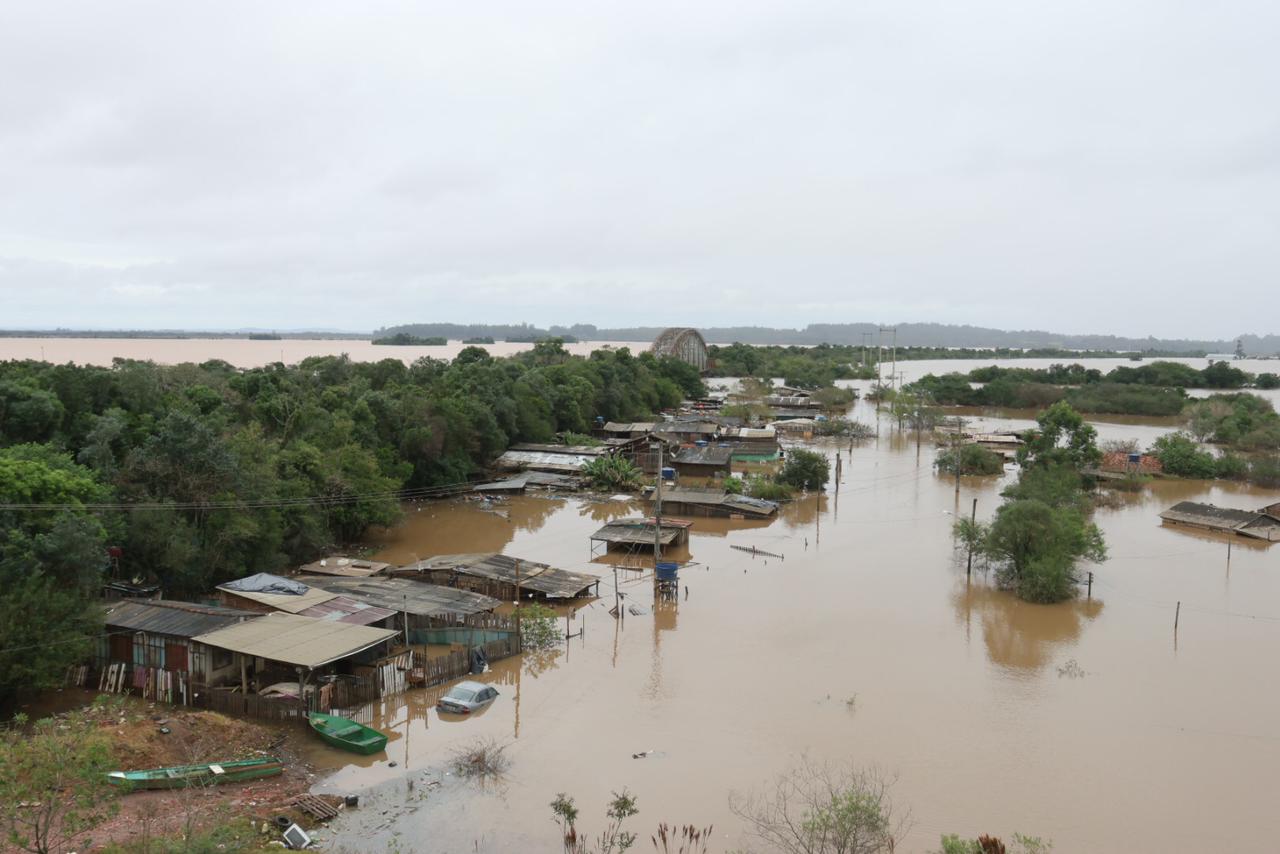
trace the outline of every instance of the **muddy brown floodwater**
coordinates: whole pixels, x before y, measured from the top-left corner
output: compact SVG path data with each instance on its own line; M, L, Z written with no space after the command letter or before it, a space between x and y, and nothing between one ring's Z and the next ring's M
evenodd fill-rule
M578 798L581 829L599 831L610 791L627 787L637 796L640 813L630 824L644 839L661 821L715 826L714 852L743 846L742 825L728 809L728 794L762 785L802 755L880 767L897 777L893 798L913 816L901 851L936 849L940 833L1021 832L1052 838L1059 852L1274 852L1280 821L1274 808L1280 759L1280 687L1273 664L1280 650L1280 551L1235 544L1228 565L1226 541L1161 527L1157 512L1182 498L1249 508L1278 496L1238 485L1164 481L1096 512L1112 557L1095 570L1094 597L1054 606L1029 605L993 588L980 573L969 582L951 539L951 523L977 499L979 518L993 513L1005 478L965 479L957 499L953 481L932 472L933 447L921 449L881 420L881 438L858 445L847 459L838 493L798 500L769 525L695 519L678 605L616 623L605 611L614 584L611 566L591 559L588 536L607 519L636 512L636 503L532 496L510 500L506 518L463 502L410 505L404 524L377 537L378 558L401 562L439 553L499 550L566 568L602 574L601 599L578 610L574 625L586 633L556 652L498 662L485 676L502 694L488 711L470 720L442 720L431 707L441 689L414 692L365 714L392 737L386 755L358 760L316 746L314 761L333 770L317 790L363 794L362 806L338 821L330 841L352 850L479 851L560 851L548 804L559 791ZM449 753L480 735L509 743L510 770L501 785L481 787L445 775ZM1172 424L1102 425L1104 437L1149 439ZM633 576L622 587L636 601L651 605L651 587ZM756 546L786 558L753 557L729 546ZM1177 601L1182 603L1178 637L1172 631ZM837 445L814 445L834 457Z

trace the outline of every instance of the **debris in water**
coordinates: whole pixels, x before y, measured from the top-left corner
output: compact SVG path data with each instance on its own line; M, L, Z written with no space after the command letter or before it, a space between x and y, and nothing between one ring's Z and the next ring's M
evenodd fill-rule
M1071 678L1082 678L1087 675L1085 670L1081 667L1075 659L1069 659L1064 666L1058 668L1058 673L1060 677L1065 676Z

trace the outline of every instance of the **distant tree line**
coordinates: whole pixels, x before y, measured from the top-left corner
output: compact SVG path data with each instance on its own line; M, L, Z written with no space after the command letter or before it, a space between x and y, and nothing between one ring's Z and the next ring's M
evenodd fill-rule
M105 576L108 546L120 546L122 575L159 582L171 597L199 595L217 583L254 572L281 570L360 537L367 527L396 522L402 492L468 481L514 441L550 441L561 431L589 432L595 417L633 422L705 391L696 370L681 362L616 349L574 358L553 340L512 358L494 359L481 348L467 347L452 362L423 358L408 367L396 358L363 364L335 355L241 370L221 361L169 366L118 359L110 368L20 360L0 363L0 695L11 696L20 688L41 688L58 682L66 665L82 659L97 616L93 604Z
M1202 370L1180 363L1159 361L1139 367L1118 367L1105 374L1078 364L1054 365L1047 369L1030 369L993 366L976 369L964 374L926 375L908 387L926 395L936 404L1020 408L1042 408L1063 399L1079 412L1168 416L1180 415L1191 399L1184 393L1186 388L1234 389L1246 387L1273 388L1280 384L1275 374L1262 373L1255 376L1224 362L1216 362Z
M1237 341L1244 352L1254 355L1280 354L1280 335L1243 335L1231 340L1195 339L1165 339L1103 335L1075 335L1032 330L1014 331L964 325L929 323L897 323L897 346L947 349L956 348L978 348L1014 350L1039 349L1059 352L1096 351L1186 356L1236 352ZM454 340L486 335L503 340L514 340L511 335L526 335L529 340L557 336L580 340L652 342L665 327L603 327L591 324L552 325L544 329L527 324L513 325L422 323L389 327L376 331L375 336L403 331L416 335L439 335ZM706 341L725 345L736 342L753 345L861 345L868 336L873 343L881 339L878 323L850 323L842 324L813 324L795 329L754 326L718 327L698 327Z

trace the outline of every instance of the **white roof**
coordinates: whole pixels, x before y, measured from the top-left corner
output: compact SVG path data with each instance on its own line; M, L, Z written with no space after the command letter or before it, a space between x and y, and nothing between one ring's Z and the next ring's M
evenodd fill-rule
M229 594L267 605L277 610L295 614L314 606L328 601L339 595L310 585L306 593L300 595L269 593L231 589L221 585L217 588Z
M198 636L192 639L212 647L303 667L314 668L348 657L378 644L398 634L396 630L376 628L276 612L257 619L251 620Z

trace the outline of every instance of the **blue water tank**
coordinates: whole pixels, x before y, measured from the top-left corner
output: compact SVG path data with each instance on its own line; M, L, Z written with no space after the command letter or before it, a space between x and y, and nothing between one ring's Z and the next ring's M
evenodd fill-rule
M705 447L709 444L707 440L697 440L693 443L698 447Z
M659 562L656 566L656 573L659 581L675 581L677 578L679 565L676 563Z
M665 467L661 469L661 477L665 480L674 480L676 476L675 469L672 467Z

